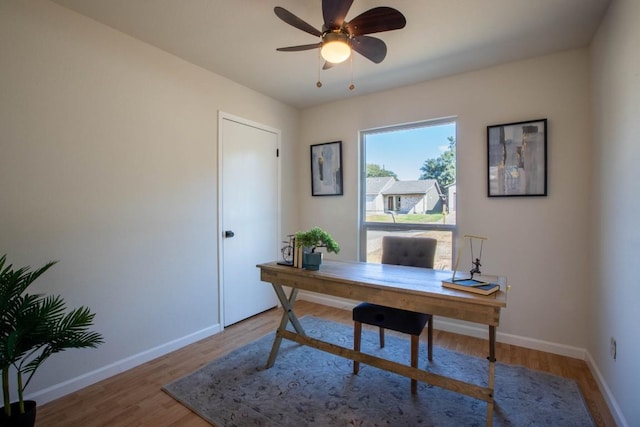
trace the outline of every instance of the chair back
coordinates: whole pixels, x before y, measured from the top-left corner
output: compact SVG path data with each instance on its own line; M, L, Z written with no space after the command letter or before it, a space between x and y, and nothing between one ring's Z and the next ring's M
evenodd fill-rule
M425 237L391 236L383 236L382 245L382 254L381 263L386 264L433 268L436 248L437 244L437 240L433 238Z

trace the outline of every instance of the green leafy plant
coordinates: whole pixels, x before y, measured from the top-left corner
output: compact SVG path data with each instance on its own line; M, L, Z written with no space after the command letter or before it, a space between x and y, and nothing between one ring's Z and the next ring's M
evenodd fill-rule
M11 417L11 406L9 372L12 366L17 374L17 389L20 414L25 414L25 409L23 393L36 371L47 358L53 354L72 348L94 348L103 342L102 336L98 333L89 330L95 316L87 307L81 307L66 313L65 301L59 296L45 296L41 294L29 294L25 292L34 281L58 261L52 261L34 271L30 271L30 267L14 269L12 265L6 263L6 254L0 258L0 367L2 371L2 386L5 416Z
M300 231L295 234L296 247L310 247L312 252L315 252L315 249L321 247L325 247L328 252L333 252L337 254L340 250L338 243L334 240L330 234L317 226L305 232Z

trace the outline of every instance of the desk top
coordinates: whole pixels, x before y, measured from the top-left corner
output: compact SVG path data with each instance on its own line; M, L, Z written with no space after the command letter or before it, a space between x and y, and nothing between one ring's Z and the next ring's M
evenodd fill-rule
M432 301L437 300L447 304L470 304L499 310L506 306L506 293L502 290L487 296L442 287L442 280L451 278L452 272L415 267L358 262L329 261L325 259L317 272L271 263L257 265L262 271L262 280L267 281L277 280L283 285L358 300L370 300L370 295L379 291L384 294L403 295L403 300L428 298ZM356 289L366 287L366 297ZM352 285L340 288L328 285Z

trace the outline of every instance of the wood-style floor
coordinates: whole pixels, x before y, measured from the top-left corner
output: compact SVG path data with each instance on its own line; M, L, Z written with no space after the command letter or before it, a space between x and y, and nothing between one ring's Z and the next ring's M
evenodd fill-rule
M161 390L162 386L195 370L211 361L276 329L281 316L281 309L273 309L227 328L223 332L93 385L38 408L36 425L40 427L141 426L190 426L207 427L207 423ZM499 362L521 365L576 380L585 398L594 420L598 426L615 426L614 420L592 375L584 361L520 347L498 343L496 352ZM488 342L481 339L434 330L434 345L485 358L488 353ZM296 305L297 316L312 315L351 325L351 312L299 300Z

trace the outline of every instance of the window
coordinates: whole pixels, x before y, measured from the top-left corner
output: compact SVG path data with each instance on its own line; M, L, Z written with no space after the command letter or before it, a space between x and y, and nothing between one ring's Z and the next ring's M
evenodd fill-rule
M391 234L434 237L439 240L434 267L440 269L452 269L454 235L456 230L456 119L444 119L369 130L361 132L360 239L360 259L369 262L380 262L382 236Z

